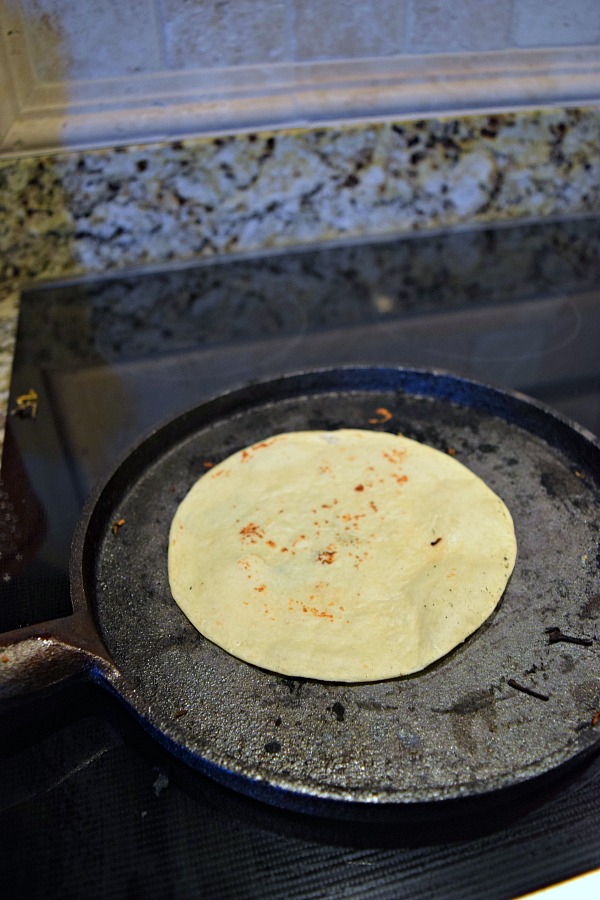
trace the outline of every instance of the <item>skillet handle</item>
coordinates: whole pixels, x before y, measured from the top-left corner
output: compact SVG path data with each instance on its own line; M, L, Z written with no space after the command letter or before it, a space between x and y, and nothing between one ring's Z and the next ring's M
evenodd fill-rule
M89 615L85 611L0 634L0 703L41 693L75 677L87 676L93 679L101 672L113 667L107 652L99 639Z

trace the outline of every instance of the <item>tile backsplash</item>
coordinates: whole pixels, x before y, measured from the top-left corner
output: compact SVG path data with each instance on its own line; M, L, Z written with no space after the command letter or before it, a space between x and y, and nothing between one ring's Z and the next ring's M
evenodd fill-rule
M246 65L436 53L488 51L530 47L553 47L600 44L600 5L594 0L514 0L368 0L170 0L107 0L91 5L80 0L21 0L20 4L33 63L40 78L52 81L63 77L94 78L167 69L222 68ZM52 43L65 49L66 57L45 55Z
M368 0L121 0L0 0L0 151L4 156L147 141L257 128L292 126L370 117L456 113L561 103L590 105L600 100L600 3L594 0Z

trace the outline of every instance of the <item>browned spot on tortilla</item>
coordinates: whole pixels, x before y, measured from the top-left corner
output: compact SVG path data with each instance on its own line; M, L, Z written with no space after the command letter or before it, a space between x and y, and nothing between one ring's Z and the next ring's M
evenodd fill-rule
M337 552L336 548L330 544L327 548L319 553L317 558L321 563L325 564L330 565L334 562Z
M320 618L325 618L331 621L335 620L334 619L334 615L330 613L325 610L320 610L316 607L311 607L303 605L302 609L303 613L308 614Z
M264 530L257 524L253 522L250 522L240 530L240 534L243 540L245 540L251 543L255 543L264 537Z

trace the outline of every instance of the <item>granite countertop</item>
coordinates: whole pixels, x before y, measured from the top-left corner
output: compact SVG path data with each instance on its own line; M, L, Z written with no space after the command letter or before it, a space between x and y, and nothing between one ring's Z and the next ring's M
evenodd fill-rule
M0 160L0 191L4 211L0 228L0 427L5 420L16 322L23 284L150 268L166 271L201 260L311 246L366 241L471 228L480 229L504 223L586 217L600 212L600 108L556 108L414 120L374 122L252 133ZM457 271L452 278L433 286L460 292ZM473 278L472 261L462 259L457 267ZM540 249L540 266L553 265L546 247ZM578 238L573 254L583 252ZM132 293L132 304L143 302Z

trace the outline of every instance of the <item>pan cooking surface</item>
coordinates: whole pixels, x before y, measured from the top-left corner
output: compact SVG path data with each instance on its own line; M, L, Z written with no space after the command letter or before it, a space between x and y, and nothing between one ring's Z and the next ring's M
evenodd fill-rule
M84 586L103 638L124 679L116 687L152 731L192 765L237 788L275 802L310 805L311 800L367 802L378 806L480 796L552 771L592 748L600 735L597 624L600 607L600 499L597 444L544 411L516 397L451 377L387 370L364 369L300 375L239 391L194 410L156 432L131 454L101 492L88 521L83 559ZM217 462L246 445L281 431L342 428L384 428L452 452L504 499L514 518L519 555L512 579L495 613L472 637L446 657L418 675L371 684L349 685L294 679L255 668L232 657L199 635L171 599L167 574L168 532L175 509L209 462ZM592 645L548 641L550 629L593 640ZM382 406L393 415L385 424L369 424ZM111 525L124 519L116 534Z

